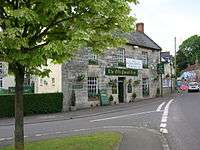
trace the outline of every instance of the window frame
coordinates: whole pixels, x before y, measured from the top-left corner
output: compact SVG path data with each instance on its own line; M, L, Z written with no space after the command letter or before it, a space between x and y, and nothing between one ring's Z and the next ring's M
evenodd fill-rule
M98 78L96 77L88 77L88 97L94 97L98 95Z

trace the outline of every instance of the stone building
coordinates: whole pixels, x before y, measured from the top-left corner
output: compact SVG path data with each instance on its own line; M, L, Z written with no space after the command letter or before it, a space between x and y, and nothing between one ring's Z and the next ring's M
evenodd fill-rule
M168 95L172 93L173 91L174 93L175 87L175 80L174 76L175 74L175 70L172 59L173 59L173 56L169 54L171 53L169 52L161 52L161 62L164 63L164 74L162 74L163 88L163 95Z
M109 49L104 51L101 55L97 55L93 54L90 50L86 48L78 52L73 60L62 65L62 91L64 95L63 108L64 111L68 111L71 106L76 106L76 108L84 108L98 105L102 102L100 96L99 98L99 93L104 93L108 98L112 95L113 99L112 103L125 103L131 101L133 92L137 95L136 99L140 99L149 98L155 97L157 93L157 89L160 88L160 83L158 75L156 70L156 66L160 61L160 56L161 48L151 39L144 33L144 24L142 23L137 24L137 28L136 32L128 33L124 36L128 39L128 43L122 47L114 49ZM128 63L132 65L132 67L128 66Z

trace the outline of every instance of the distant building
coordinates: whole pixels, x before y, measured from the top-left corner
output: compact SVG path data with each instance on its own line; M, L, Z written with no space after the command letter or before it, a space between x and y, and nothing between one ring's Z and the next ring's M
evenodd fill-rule
M175 70L172 59L173 58L171 54L170 56L170 52L161 52L161 62L165 63L164 64L164 74L162 75L163 83L163 91L164 95L167 94L171 93L174 89L175 85L175 81L174 77L175 73Z

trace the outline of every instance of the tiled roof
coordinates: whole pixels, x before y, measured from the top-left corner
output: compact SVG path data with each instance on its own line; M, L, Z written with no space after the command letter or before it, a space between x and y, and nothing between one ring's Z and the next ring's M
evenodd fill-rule
M128 40L128 44L135 45L133 46L138 46L146 48L149 48L155 50L161 50L161 47L159 46L150 38L144 33L142 32L133 32L131 33L126 33L125 36Z
M169 62L172 57L170 54L170 52L161 52L161 57L165 62Z

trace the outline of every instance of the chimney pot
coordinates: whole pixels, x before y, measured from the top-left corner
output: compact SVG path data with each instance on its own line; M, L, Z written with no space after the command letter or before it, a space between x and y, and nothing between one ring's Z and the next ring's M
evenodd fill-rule
M137 23L136 26L136 31L139 32L143 32L144 34L144 23Z

